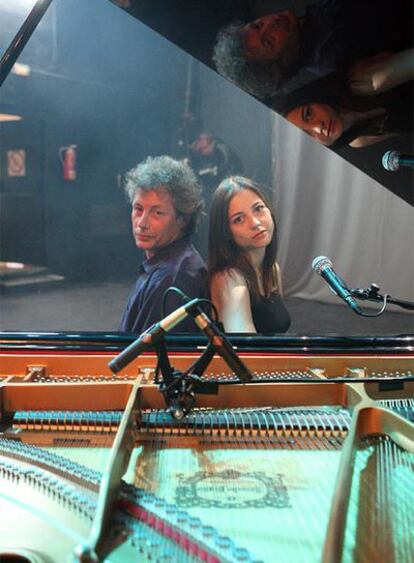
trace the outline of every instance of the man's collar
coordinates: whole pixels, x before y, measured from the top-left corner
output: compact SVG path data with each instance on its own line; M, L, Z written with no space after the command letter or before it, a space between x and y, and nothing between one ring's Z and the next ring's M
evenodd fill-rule
M156 266L163 262L170 259L172 254L176 254L179 250L190 242L189 236L184 236L161 248L156 254L151 257L144 260L141 265L141 268L147 273Z

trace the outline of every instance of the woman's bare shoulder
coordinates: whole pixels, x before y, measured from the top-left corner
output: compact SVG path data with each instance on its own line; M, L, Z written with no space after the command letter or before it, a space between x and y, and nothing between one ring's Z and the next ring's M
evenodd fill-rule
M372 145L389 138L395 135L395 133L386 133L382 135L369 135L359 136L349 143L350 146L354 148L361 148Z
M239 270L231 268L224 270L218 272L212 277L211 284L217 287L218 286L234 287L235 286L247 286L246 280Z

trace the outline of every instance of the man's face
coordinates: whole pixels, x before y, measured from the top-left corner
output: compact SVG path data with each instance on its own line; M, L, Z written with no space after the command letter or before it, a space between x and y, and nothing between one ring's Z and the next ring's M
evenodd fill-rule
M211 135L202 133L197 138L191 145L192 150L204 156L208 156L212 154L214 150L214 144L213 139Z
M147 259L154 255L161 249L181 237L185 224L183 218L177 216L173 200L171 196L166 189L161 186L147 192L137 188L132 205L132 211L131 216L133 233L135 241L137 247L145 251Z
M270 14L259 18L244 26L243 30L243 34L247 58L253 60L267 61L278 60L281 64L293 62L298 55L300 43L299 26L299 21L297 17L293 12L288 10L274 14Z

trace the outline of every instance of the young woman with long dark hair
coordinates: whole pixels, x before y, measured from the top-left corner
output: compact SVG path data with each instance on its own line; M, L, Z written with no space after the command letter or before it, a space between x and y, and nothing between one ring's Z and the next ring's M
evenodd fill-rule
M290 325L290 317L282 299L282 286L280 270L276 261L277 243L275 217L269 200L259 185L250 179L238 176L234 176L223 180L213 195L210 216L209 241L209 282L211 298L218 310L220 320L226 332L258 333L277 333L287 331Z
M382 141L392 136L407 133L413 133L413 83L409 82L379 93L370 95L357 95L348 84L345 76L337 74L327 76L274 99L272 107L289 121L311 136L320 143L331 148L338 148L348 145L354 148L362 148Z

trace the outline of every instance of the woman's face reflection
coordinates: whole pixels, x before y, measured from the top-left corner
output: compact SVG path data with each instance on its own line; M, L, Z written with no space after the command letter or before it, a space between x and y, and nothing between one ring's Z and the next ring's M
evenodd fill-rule
M332 145L342 134L344 130L343 120L341 116L332 106L326 104L312 103L299 106L290 111L286 114L286 118L292 123L314 138L320 143L326 146Z

